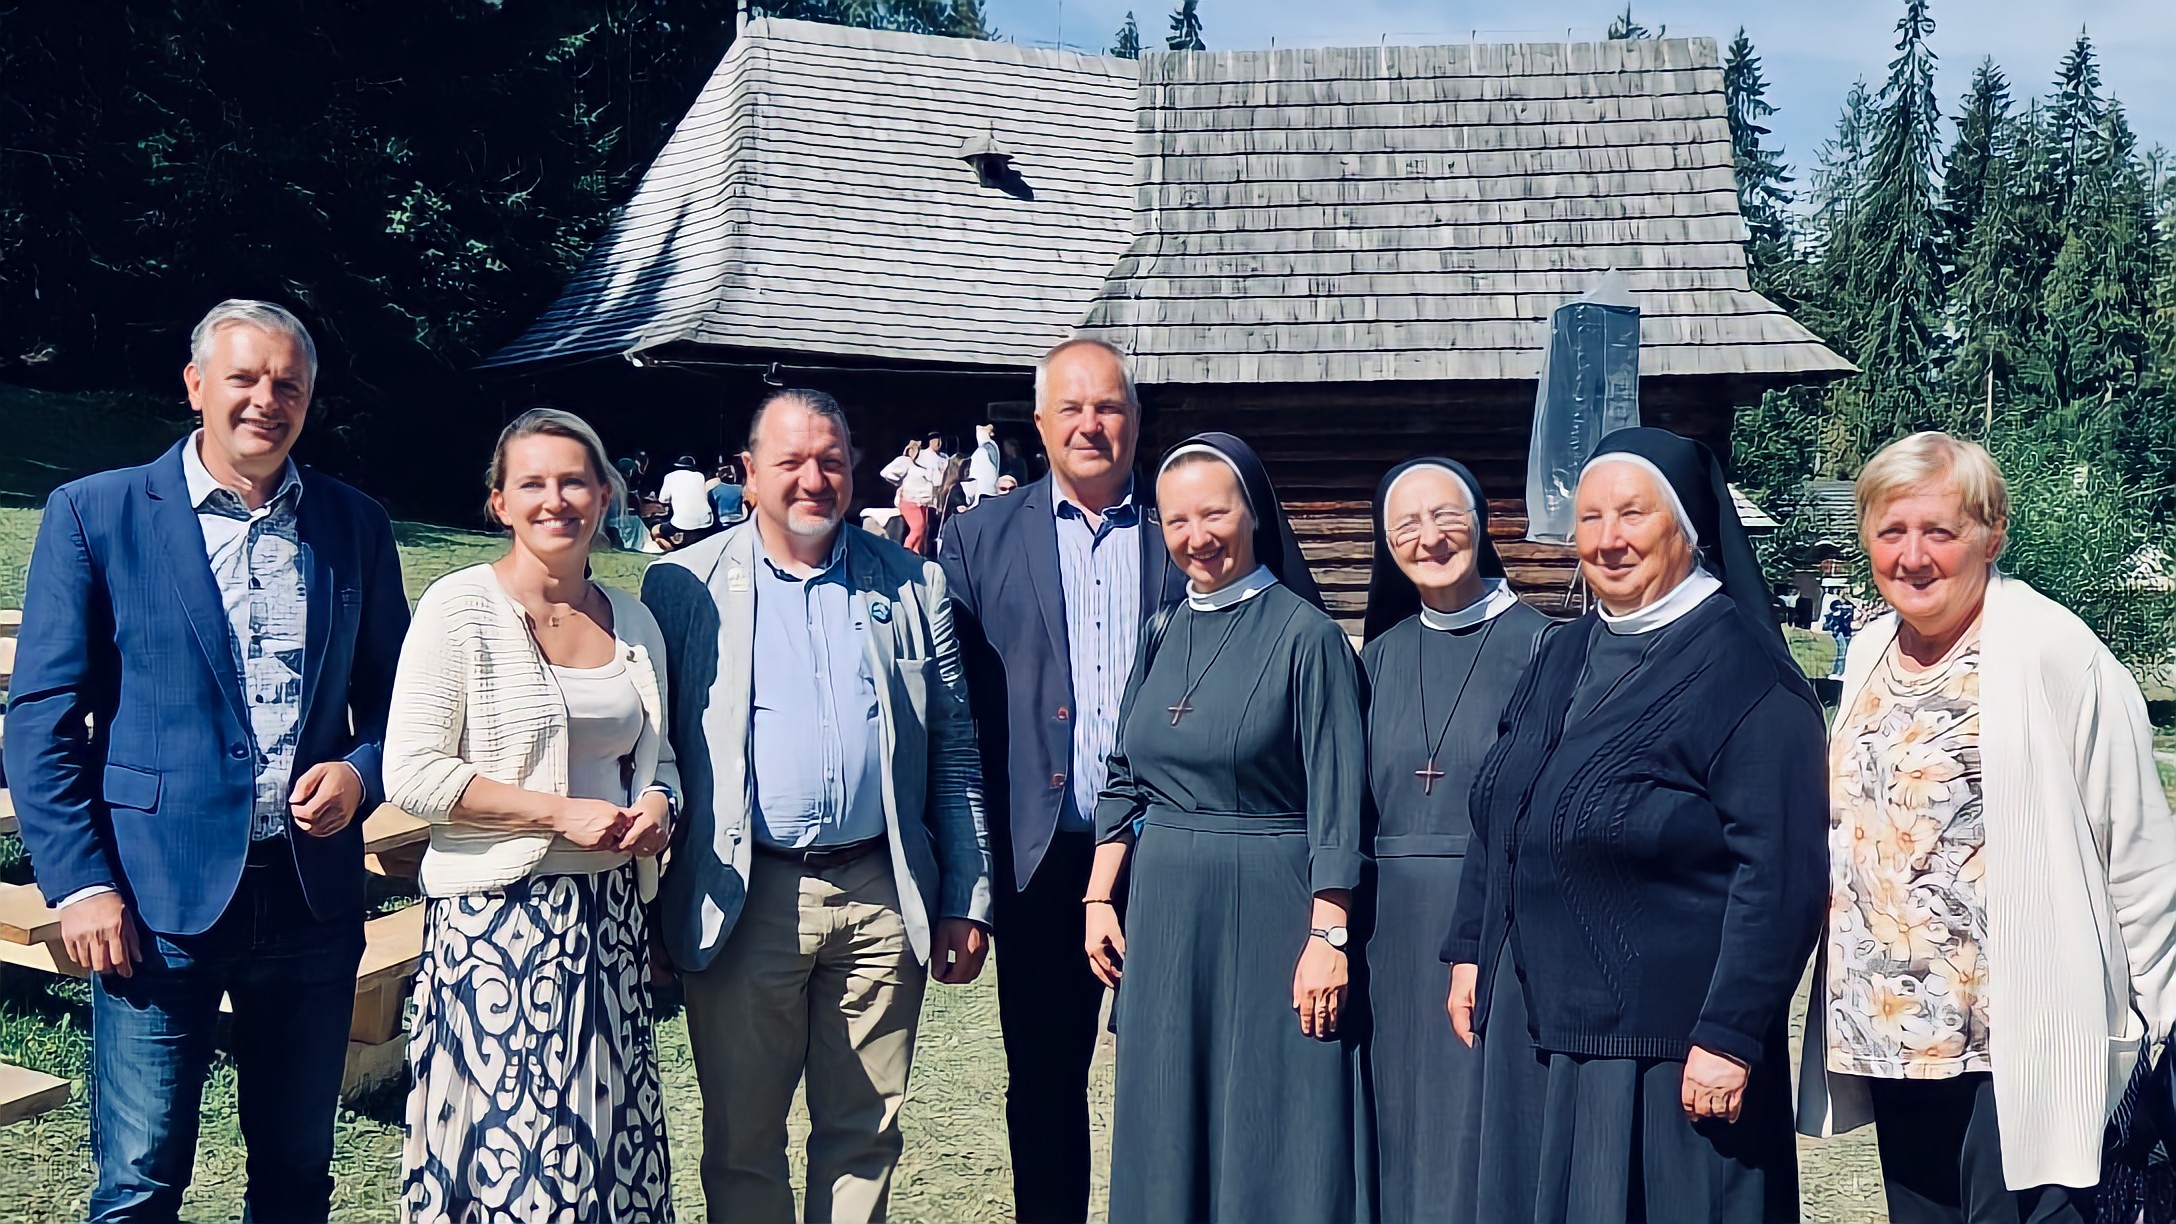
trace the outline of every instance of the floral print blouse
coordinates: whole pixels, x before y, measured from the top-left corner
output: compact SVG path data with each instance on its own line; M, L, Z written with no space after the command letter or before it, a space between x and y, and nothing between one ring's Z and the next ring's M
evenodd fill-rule
M1982 805L1979 741L1979 646L1974 640L1925 673L1905 672L1891 648L1850 709L1839 713L1831 740L1831 899L1826 950L1827 1068L1833 1072L1891 1079L1941 1079L1990 1069Z

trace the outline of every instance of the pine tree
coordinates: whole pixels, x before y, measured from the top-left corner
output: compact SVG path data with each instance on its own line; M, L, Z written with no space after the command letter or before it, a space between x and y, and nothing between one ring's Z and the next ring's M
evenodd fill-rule
M1945 296L1935 189L1939 113L1932 86L1937 57L1927 43L1935 27L1926 0L1908 0L1898 24L1897 50L1876 116L1872 153L1860 191L1861 247L1852 263L1856 300L1869 308L1860 330L1859 357L1867 401L1852 430L1854 467L1888 438L1939 425L1933 379Z
M1784 166L1782 150L1764 148L1761 140L1771 132L1759 122L1777 112L1765 98L1766 87L1759 58L1742 26L1724 55L1724 85L1740 211L1748 228L1747 254L1753 287L1767 295L1777 296L1791 257L1788 206L1792 198L1784 185L1792 181Z
M1202 31L1202 25L1198 10L1198 0L1183 0L1170 19L1170 33L1166 43L1167 49L1177 51L1201 51L1206 49Z
M1133 12L1128 10L1124 22L1117 32L1114 41L1108 52L1111 56L1128 59L1139 59L1141 46L1137 21Z

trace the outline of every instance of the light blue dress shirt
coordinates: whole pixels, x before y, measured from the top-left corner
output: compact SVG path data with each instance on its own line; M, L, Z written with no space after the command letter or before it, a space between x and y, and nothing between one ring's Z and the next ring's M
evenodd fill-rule
M1131 488L1090 527L1085 511L1058 491L1054 481L1052 489L1074 696L1072 743L1071 803L1060 812L1059 828L1091 831L1096 798L1108 776L1107 759L1117 741L1120 706L1139 638L1142 605L1141 518Z
M756 797L752 828L758 843L786 848L842 845L885 835L882 787L883 757L881 715L866 653L869 626L847 578L843 530L822 570L804 579L782 570L760 549L756 574L751 747Z

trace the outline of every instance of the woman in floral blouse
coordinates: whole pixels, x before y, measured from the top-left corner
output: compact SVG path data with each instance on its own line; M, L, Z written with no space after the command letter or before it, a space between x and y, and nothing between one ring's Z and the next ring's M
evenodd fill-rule
M1821 1135L1875 1123L1891 1218L1899 1224L1995 1219L2090 1220L2104 1126L2147 1037L2162 1037L2176 1018L2176 833L2153 763L2150 726L2136 681L2078 618L1995 567L2008 526L2008 492L1996 464L1977 444L1923 432L1886 447L1859 476L1859 524L1879 591L1894 612L1868 625L1851 650L1831 739L1830 909L1802 1060L1801 1125Z

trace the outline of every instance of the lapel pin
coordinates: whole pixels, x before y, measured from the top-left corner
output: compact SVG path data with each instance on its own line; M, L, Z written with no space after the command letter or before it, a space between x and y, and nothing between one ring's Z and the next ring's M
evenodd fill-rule
M734 566L727 571L727 588L730 593L747 593L751 588L748 572L744 567Z

